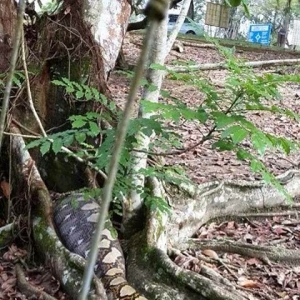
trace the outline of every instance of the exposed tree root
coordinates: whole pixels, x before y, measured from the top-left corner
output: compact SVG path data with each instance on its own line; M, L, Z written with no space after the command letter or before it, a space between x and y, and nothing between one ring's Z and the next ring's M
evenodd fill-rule
M33 218L32 230L36 249L40 256L44 258L45 262L50 266L55 277L59 280L66 291L70 296L76 298L80 288L83 271L83 267L77 264L78 260L74 259L74 255L69 252L62 244L58 238L52 224L52 213L51 211L52 205L49 193L41 178L33 160L25 148L25 144L22 137L16 135L12 139L12 153L15 160L14 162L15 176L17 178L21 181L26 182L29 186L31 197L38 203L36 203L32 212ZM90 298L102 299L95 290L92 290ZM19 134L19 131L15 128L11 127L11 132Z
M241 214L237 217L242 218L270 218L278 216L296 216L300 215L300 211L298 210L287 210L285 211L269 212L253 213L249 213ZM298 207L300 206L296 206L294 207ZM289 207L292 208L293 206ZM297 204L299 204L298 202Z
M175 248L184 241L185 241L204 224L213 219L222 218L230 216L234 216L238 217L243 214L255 211L262 212L277 207L289 207L291 204L282 193L272 186L259 182L250 182L242 180L228 181L224 180L205 183L198 186L183 184L178 188L170 187L170 194L174 196L173 203L174 203L171 217L167 225L168 235L171 245ZM278 177L286 190L293 199L300 199L300 171L296 170L291 170Z
M211 268L208 267L204 265L201 266L200 274L212 280L217 284L219 283L220 284L225 285L229 287L231 287L231 289L235 289L231 286L234 286L230 283L231 282L222 276L217 272Z
M161 264L169 275L173 277L177 281L185 285L198 292L199 294L208 299L223 300L239 300L248 299L241 294L235 291L233 286L224 285L220 287L220 282L215 282L208 278L194 272L180 268L163 252L158 250L157 253L157 257L160 261Z
M37 298L35 299L51 300L55 300L57 299L53 297L47 293L43 291L32 285L26 280L25 275L20 265L18 264L16 264L15 268L17 277L18 287L23 294L29 297L31 297L35 296Z
M177 193L177 197L171 219L172 223L169 224L161 218L162 213L158 211L152 213L148 220L147 232L146 237L142 238L143 242L136 240L132 242L130 249L129 258L131 258L130 264L133 268L135 273L138 268L143 275L143 270L148 264L147 271L147 279L151 278L151 286L155 291L156 295L160 295L155 299L193 299L197 294L202 296L206 299L248 299L248 297L242 289L230 283L224 278L212 270L204 267L200 274L182 269L170 260L165 251L162 237L165 235L164 228L168 227L169 231L168 239L173 239L174 244L181 248L180 245L186 245L182 242L202 224L210 220L210 218L216 218L231 215L239 216L240 213L245 213L254 209L262 209L279 205L287 205L286 200L277 190L272 187L263 185L260 181L251 183L243 181L226 182L217 182L205 184L195 189L190 189L192 199L184 195ZM280 177L281 180L290 194L295 197L299 196L299 189L300 183L298 171L292 171ZM189 296L186 298L183 295L177 296L167 289L160 293L166 284L170 287L170 279L176 282L177 286L189 288ZM153 186L152 190L155 196L161 196L161 189L157 181L152 181ZM132 249L136 250L132 257ZM151 272L160 275L153 276ZM144 250L137 249L136 245ZM145 282L145 278L140 281ZM267 261L268 256L264 257ZM189 227L189 233L186 232ZM182 232L186 233L184 237Z
M195 239L190 239L187 243L179 245L183 248L180 249L210 249L212 250L226 252L239 254L245 256L258 258L268 262L268 260L279 262L283 262L289 264L296 265L300 265L300 251L298 250L287 249L282 247L266 246L261 246L244 243L240 243L235 241L220 241L212 240L208 241Z
M206 298L202 297L199 293L188 288L186 285L174 280L165 270L158 259L156 253L156 251L146 246L146 236L142 234L139 234L131 238L127 261L128 266L127 271L127 276L129 281L134 283L135 287L146 295L149 299L166 300L206 300Z

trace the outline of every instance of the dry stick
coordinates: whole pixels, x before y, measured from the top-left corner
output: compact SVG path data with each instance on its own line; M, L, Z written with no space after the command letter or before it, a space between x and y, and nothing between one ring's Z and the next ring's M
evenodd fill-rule
M11 186L12 180L11 181L12 171L12 152L11 154L12 148L12 139L10 136L9 141L10 139L9 152L9 170L8 177L9 175L8 181L9 185L9 189L7 209L7 223L11 222L10 221L11 215L12 201L11 197L12 185Z
M238 279L237 275L226 265L222 259L218 258L212 258L201 254L196 256L191 255L188 253L185 254L184 252L181 252L185 255L191 256L208 263L213 264L217 263L223 266L234 278Z
M167 55L171 50L174 43L176 39L180 29L184 22L186 16L188 12L188 10L190 6L191 0L184 0L182 4L181 5L181 10L175 25L168 38L167 43L166 51L165 55Z
M167 69L173 71L183 73L192 72L190 71L211 70L217 70L226 69L226 62L222 62L218 63L210 63L195 65L187 67L167 66ZM251 61L245 62L241 64L241 67L250 67L255 68L259 67L276 66L287 65L285 66L292 65L296 65L300 63L300 59L286 59L284 60L280 60L258 61Z
M146 61L151 44L153 34L158 24L157 20L154 19L148 28L144 41L144 45L141 52L138 63L137 63L134 77L133 77L128 97L123 116L119 124L117 129L113 153L109 165L107 178L103 190L101 212L97 221L97 224L94 235L92 240L91 249L88 256L87 264L84 275L81 293L78 300L86 300L90 287L91 279L94 272L94 265L95 265L98 253L98 242L101 238L108 212L112 191L116 176L121 150L123 146L131 114L132 108L138 91L140 80L143 76L144 66L146 65Z
M23 129L29 133L30 133L34 136L40 138L42 137L39 134L28 128L13 118L10 120L14 123L19 127Z
M19 47L23 24L23 17L25 9L25 0L21 0L19 1L18 12L16 30L12 53L9 72L7 78L6 88L5 88L3 101L2 105L2 109L0 117L0 152L2 147L3 134L5 126L6 116L8 108L11 89L12 87L12 83L18 55L18 51Z
M199 44L201 43L197 43L186 41L181 41L184 46L199 48L206 48L217 49L216 45L212 44L203 43Z

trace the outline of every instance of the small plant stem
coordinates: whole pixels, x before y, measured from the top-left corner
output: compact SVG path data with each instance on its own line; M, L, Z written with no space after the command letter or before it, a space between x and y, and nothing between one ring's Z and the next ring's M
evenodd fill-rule
M35 109L32 97L30 85L30 82L28 74L26 59L25 52L25 47L24 32L22 29L22 58L24 71L25 75L25 79L27 90L27 94L30 107L36 121L44 137L47 137L47 134L36 111L36 109Z

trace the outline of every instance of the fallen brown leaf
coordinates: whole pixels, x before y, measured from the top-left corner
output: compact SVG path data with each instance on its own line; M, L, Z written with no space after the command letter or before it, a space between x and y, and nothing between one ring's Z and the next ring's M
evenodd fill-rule
M209 249L206 249L202 251L202 255L203 253L204 255L214 259L219 259L219 258L218 254L214 251Z
M238 283L240 286L247 288L259 288L260 286L261 285L257 282L252 280L244 279L240 280L242 281L239 280Z

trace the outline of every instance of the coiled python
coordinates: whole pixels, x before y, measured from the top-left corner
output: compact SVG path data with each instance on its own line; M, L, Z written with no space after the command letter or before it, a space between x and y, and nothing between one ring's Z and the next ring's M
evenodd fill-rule
M56 229L61 240L68 250L85 258L87 257L92 236L95 229L95 225L97 221L100 208L99 204L92 199L86 200L81 193L72 194L59 201L55 207L53 218ZM109 300L148 300L139 294L134 288L130 286L126 280L125 262L123 253L117 237L117 233L109 220L106 223L106 227L103 233L103 237L99 244L99 255L95 269L95 273L102 281Z

